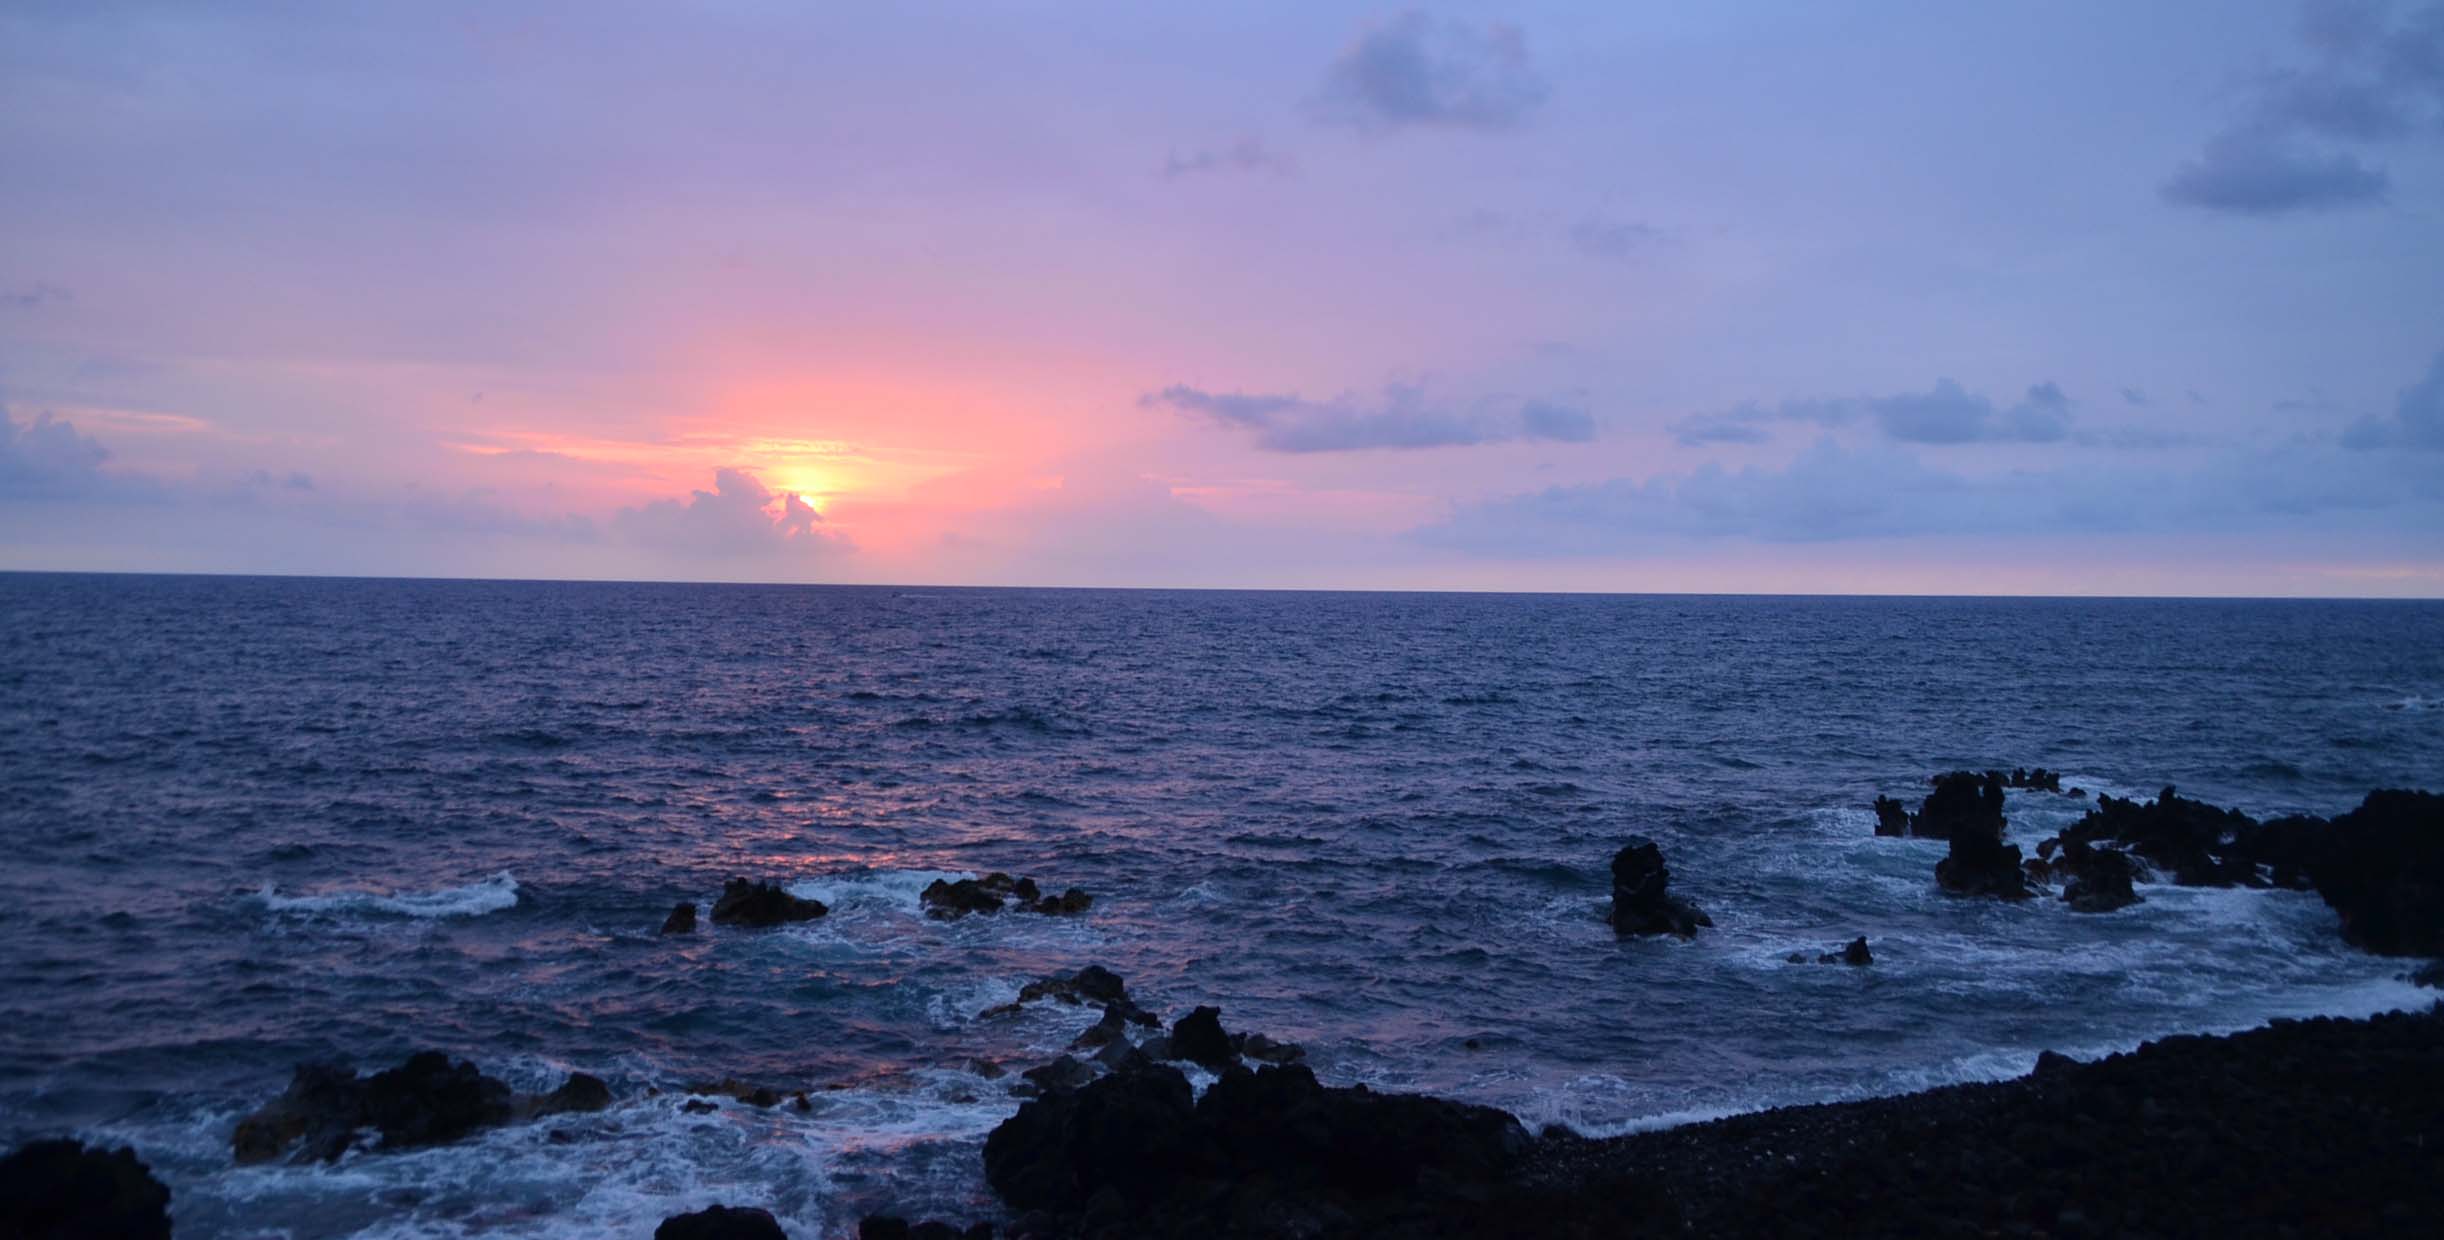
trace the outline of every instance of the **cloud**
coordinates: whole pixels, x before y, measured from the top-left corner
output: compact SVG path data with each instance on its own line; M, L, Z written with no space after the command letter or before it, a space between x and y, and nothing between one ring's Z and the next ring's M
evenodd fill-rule
M754 555L786 548L809 549L833 545L839 541L814 527L822 521L820 514L796 495L776 495L750 472L732 467L716 470L714 491L694 490L686 501L667 499L618 510L609 523L615 537L649 548L668 552L724 557Z
M2305 63L2259 75L2248 84L2240 113L2160 187L2164 199L2180 205L2257 216L2371 205L2386 201L2391 187L2388 172L2346 147L2396 143L2444 134L2444 2L2422 5L2397 24L2389 7L2360 0L2313 0L2304 6L2298 36L2308 54Z
M1932 467L1908 449L1881 444L1850 450L1827 436L1780 468L1702 466L1686 472L1559 487L1459 506L1446 518L1412 534L1430 545L1501 557L1609 556L1710 539L1800 543L1939 535L2012 536L2228 531L2245 528L2444 528L2444 499L2413 466L2372 469L2347 454L2300 445L2215 458L2184 474L2128 465L1964 474Z
M47 304L66 304L74 300L71 290L42 280L31 284L0 292L0 307L23 310L37 309Z
M2363 417L2344 432L2343 445L2356 450L2403 449L2422 451L2444 451L2444 352L2437 353L2422 379L2398 393L2394 413L2388 418Z
M1507 410L1457 410L1429 403L1422 389L1404 385L1388 385L1377 402L1366 405L1346 396L1322 403L1294 396L1210 392L1186 385L1174 385L1139 398L1140 407L1166 406L1231 428L1255 430L1257 446L1270 452L1309 453L1464 446L1523 440L1583 443L1595 438L1594 418L1581 408L1534 399Z
M71 422L55 418L48 412L39 413L28 423L20 424L0 405L0 499L73 498L105 488L108 480L99 470L110 454L99 442L79 432Z
M1184 156L1175 150L1167 155L1161 174L1167 181L1201 174L1230 173L1263 175L1280 178L1296 175L1296 163L1289 156L1269 149L1257 138L1243 137L1221 149L1198 149Z
M2072 404L2058 385L2048 380L2031 386L2022 400L2006 409L1944 377L1927 392L1871 397L1785 401L1772 407L1747 402L1726 411L1690 415L1667 428L1678 442L1691 446L1764 443L1771 439L1775 424L1801 424L1828 429L1870 420L1889 440L1937 445L1989 442L2051 443L2068 438Z
M2391 186L2386 172L2366 165L2356 155L2335 151L2319 153L2300 149L2295 140L2273 130L2251 129L2223 134L2210 141L2201 155L2187 162L2161 187L2164 198L2175 203L2243 214L2268 215L2304 210L2382 203Z
M1515 26L1496 22L1478 31L1458 22L1438 22L1416 10L1364 31L1332 64L1309 108L1316 119L1372 133L1407 128L1503 129L1517 125L1547 98L1548 87L1530 65L1523 33Z
M2149 398L2144 389L2126 386L2119 389L2119 393L2127 405L2144 407L2150 404Z
M1627 257L1662 240L1664 235L1660 230L1641 222L1611 220L1599 217L1585 217L1573 224L1568 235L1572 246L1582 253L1596 257L1615 259Z

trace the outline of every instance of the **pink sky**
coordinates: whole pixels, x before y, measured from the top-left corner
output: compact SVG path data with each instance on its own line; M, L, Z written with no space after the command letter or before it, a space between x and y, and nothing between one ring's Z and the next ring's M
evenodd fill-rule
M311 9L76 6L0 16L0 568L1079 585L1846 592L2444 594L2444 246L2435 245L2443 88L2410 53L2444 39L2444 7L2379 5L2359 28L2199 4L2000 6L1936 26L1899 12L1839 22L1804 4L1715 13L1568 4L1493 8L1016 6L941 18L739 7L683 18L425 5L352 18ZM2342 127L2286 103L2296 82L2350 89L2412 128Z

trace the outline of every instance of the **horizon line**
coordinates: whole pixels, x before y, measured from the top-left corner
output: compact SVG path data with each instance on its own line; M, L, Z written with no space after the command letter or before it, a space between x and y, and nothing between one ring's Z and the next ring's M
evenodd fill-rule
M402 582L443 584L680 586L844 590L911 590L1188 593L1435 595L1507 597L1816 599L1905 600L2152 601L2442 603L2444 595L2328 595L2003 593L1957 593L1616 590L1507 590L1503 589L1282 586L1007 584L924 582L821 582L737 579L548 577L452 575L242 572L207 570L161 571L98 569L0 568L0 578L43 576L359 582Z

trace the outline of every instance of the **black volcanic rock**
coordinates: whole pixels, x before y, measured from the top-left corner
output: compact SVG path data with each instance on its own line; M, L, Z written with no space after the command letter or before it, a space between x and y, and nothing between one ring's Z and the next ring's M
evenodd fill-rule
M2258 826L2247 815L2178 796L2168 785L2153 802L2141 803L2100 794L2096 807L2058 835L2064 845L2118 843L2182 886L2265 885L2258 876L2251 845Z
M654 1231L654 1240L788 1240L787 1234L769 1212L755 1208L715 1205L702 1210L666 1218Z
M126 1146L110 1151L66 1139L31 1142L0 1159L0 1236L12 1240L168 1240L172 1233L169 1211L170 1191Z
M312 1062L295 1068L290 1085L281 1095L240 1120L232 1134L232 1153L239 1164L262 1163L292 1153L292 1161L332 1161L355 1146L362 1129L379 1133L378 1149L398 1150L446 1143L516 1119L604 1109L611 1102L608 1087L599 1079L579 1072L552 1093L519 1099L505 1083L482 1074L473 1064L428 1051L415 1054L399 1065L362 1078L345 1066Z
M1903 802L1897 799L1878 795L1874 803L1874 810L1876 817L1875 835L1895 837L1905 836L1910 833L1911 816Z
M1993 816L1960 814L1950 816L1949 854L1937 863L1935 874L1939 886L1948 893L1967 896L1988 896L2012 900L2028 898L2036 893L2025 875L2020 848L2003 841L2004 822L1998 811ZM1999 784L1988 782L1996 807L2000 804Z
M690 933L697 929L697 906L691 902L681 902L675 906L662 925L659 933L664 935Z
M1709 917L1692 904L1668 894L1670 874L1658 845L1644 836L1632 836L1612 859L1613 905L1607 917L1619 935L1668 933L1691 938L1699 927L1713 925Z
M2062 897L2075 912L2090 913L2108 912L2141 902L2132 885L2140 875L2140 867L2128 854L2118 849L2092 847L2075 841L2066 848L2055 869L2066 876Z
M710 915L715 924L763 928L817 919L828 914L829 908L818 901L794 896L773 883L751 883L743 878L732 878L725 886Z
M1999 838L2004 828L2004 785L1999 774L1955 771L1931 777L1932 790L1910 822L1910 835L1949 840L1964 832L1982 840L1989 835Z
M1787 962L1797 964L1815 963L1822 964L1839 964L1851 966L1865 966L1873 963L1873 957L1866 939L1862 936L1854 939L1842 949L1818 954L1812 957L1807 952L1794 952L1785 957Z
M995 1230L990 1223L977 1223L963 1229L949 1223L931 1220L913 1224L899 1217L876 1215L860 1219L857 1240L991 1240Z
M528 1117L539 1118L556 1114L597 1112L607 1108L612 1102L612 1095L606 1083L593 1075L581 1072L571 1074L562 1085L549 1093L536 1098L524 1109Z
M1027 1003L1043 998L1052 998L1066 1004L1100 1004L1109 1013L1115 1011L1127 1022L1149 1028L1160 1026L1159 1018L1130 999L1121 976L1100 966L1088 965L1074 972L1056 973L1026 984L1013 1002L986 1009L978 1016L991 1017L1015 1014Z
M2341 915L2345 939L2367 950L2386 955L2444 955L2444 795L2420 791L2382 790L2370 793L2358 808L2331 820L2324 845L2306 867L2323 899Z
M1052 1215L1042 1234L1207 1236L1407 1234L1403 1225L1438 1217L1451 1205L1482 1194L1509 1172L1530 1143L1527 1134L1504 1112L1428 1098L1321 1087L1302 1066L1228 1072L1197 1101L1179 1072L1158 1066L1104 1078L1074 1093L1031 1101L987 1138L985 1153L987 1179L1010 1206Z
M1211 1006L1199 1006L1173 1024L1169 1034L1171 1058L1191 1061L1218 1073L1238 1063L1238 1054L1219 1020L1219 1009Z
M1010 905L1050 916L1082 913L1091 907L1093 897L1079 888L1069 888L1057 895L1045 895L1034 879L993 872L976 879L936 880L920 892L920 905L931 918L950 920L973 914L996 914Z
M1123 1196L1158 1193L1177 1178L1207 1170L1212 1162L1203 1135L1195 1130L1195 1096L1186 1078L1173 1068L1157 1066L1101 1078L1073 1091L1051 1093L1027 1103L988 1135L983 1154L987 1179L1006 1202L1019 1209L1076 1210L1098 1192L1109 1187Z

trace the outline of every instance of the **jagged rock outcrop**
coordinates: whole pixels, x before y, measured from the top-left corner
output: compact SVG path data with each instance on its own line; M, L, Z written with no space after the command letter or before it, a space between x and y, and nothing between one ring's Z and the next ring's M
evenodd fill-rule
M548 1094L519 1099L505 1083L482 1074L472 1063L452 1060L438 1052L420 1052L396 1067L362 1077L346 1067L328 1063L300 1064L283 1094L240 1120L232 1135L232 1153L240 1164L264 1163L293 1151L292 1161L333 1161L354 1146L362 1129L378 1132L378 1149L393 1150L441 1144L521 1118L603 1109L611 1100L606 1084L582 1072Z
M2054 864L2054 871L2065 879L2061 898L2076 912L2097 913L2113 911L2143 901L2132 885L2142 875L2142 867L2128 854L2118 849L2098 848L2074 841Z
M946 1222L930 1220L913 1224L899 1217L876 1215L859 1220L858 1240L992 1240L994 1229L990 1223L977 1223L964 1228Z
M691 933L697 928L697 906L691 902L681 902L675 906L662 925L659 932L665 935Z
M1973 805L1965 801L1948 819L1949 854L1937 863L1935 874L1939 887L1954 895L1991 897L2014 900L2032 897L2036 892L2024 873L2021 849L2003 841L2004 821L1999 811L2001 796L1998 784L1986 780ZM1992 816L1986 814L1987 791L1991 791Z
M2097 807L2039 849L2045 855L2058 846L2067 860L2078 848L2117 843L2182 885L2313 887L2340 917L2345 938L2368 951L2397 955L2444 955L2444 795L2424 791L2377 790L2354 809L2330 820L2298 815L2258 823L2245 814L2181 797L2169 786L2151 803L2100 796Z
M1323 1087L1301 1066L1229 1071L1198 1100L1178 1070L1154 1065L1030 1102L987 1137L986 1178L1010 1206L1053 1216L1045 1234L1151 1235L1364 1235L1437 1214L1451 1203L1484 1193L1510 1172L1531 1142L1525 1131L1503 1111L1429 1098Z
M2004 828L2004 783L1998 774L1955 771L1931 777L1932 790L1910 820L1911 836L1949 840L1964 832L1981 839L1989 835L1999 838Z
M787 1234L769 1212L756 1208L715 1205L705 1209L666 1218L654 1231L654 1240L788 1240Z
M1078 888L1069 888L1056 895L1044 893L1030 876L1015 878L1005 873L993 872L976 879L936 880L920 892L920 905L931 918L950 920L973 914L994 914L1013 904L1022 909L1048 915L1066 915L1084 912L1092 906L1092 896Z
M820 901L794 896L775 884L749 881L743 878L733 878L727 883L711 911L711 919L715 924L765 928L817 919L828 914L829 908Z
M29 1142L0 1159L0 1236L12 1240L168 1240L172 1233L169 1207L171 1192L128 1147L110 1150L63 1139Z
M1812 962L1820 964L1841 964L1849 966L1865 966L1873 963L1873 957L1866 938L1862 936L1854 939L1842 949L1814 955ZM1785 958L1790 963L1810 963L1812 958L1805 952L1795 952Z
M1633 836L1612 859L1613 903L1607 918L1619 935L1670 933L1685 938L1693 937L1698 927L1711 927L1712 920L1694 905L1669 894L1670 873L1657 844L1644 836Z

